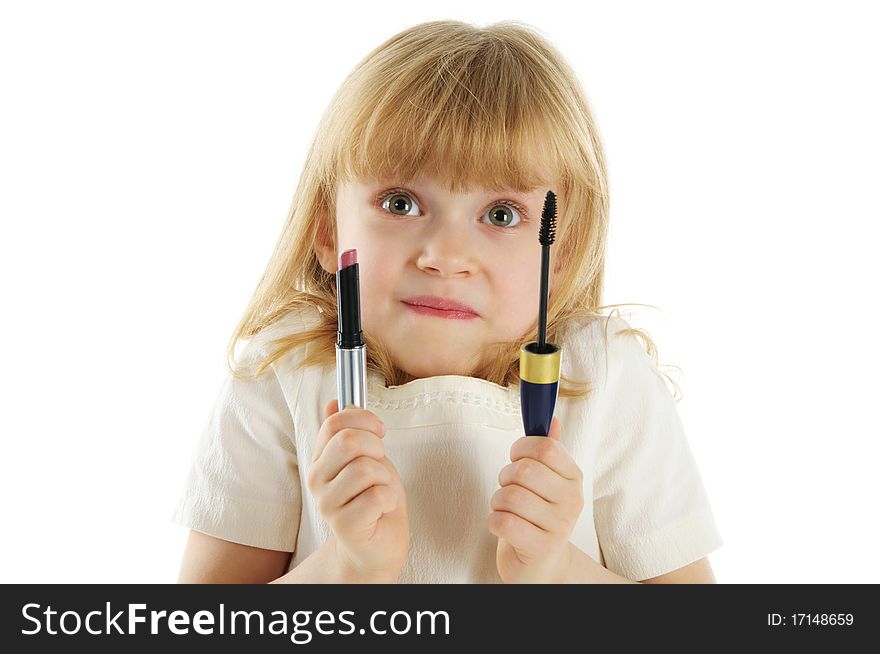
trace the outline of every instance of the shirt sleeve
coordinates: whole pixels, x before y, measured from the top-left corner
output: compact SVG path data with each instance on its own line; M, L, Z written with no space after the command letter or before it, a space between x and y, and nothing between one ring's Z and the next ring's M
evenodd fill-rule
M269 366L256 380L240 380L228 373L221 386L204 429L195 446L187 477L173 513L172 522L232 542L268 549L291 552L295 551L300 519L302 498L294 436L293 418L273 366Z
M609 321L606 340L599 338L606 346L605 400L601 422L602 427L594 474L594 517L598 539L608 569L631 580L639 581L670 572L702 558L723 544L698 470L672 396L655 364L634 335L617 332L630 327L622 318L612 317Z

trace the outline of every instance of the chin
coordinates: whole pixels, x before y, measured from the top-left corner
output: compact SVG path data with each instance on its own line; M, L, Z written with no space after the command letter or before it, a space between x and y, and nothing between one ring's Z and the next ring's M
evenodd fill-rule
M412 377L417 378L421 378L445 375L460 375L467 376L469 372L460 365L449 365L448 363L437 361L426 361L422 360L411 365L404 365L400 366L403 371Z

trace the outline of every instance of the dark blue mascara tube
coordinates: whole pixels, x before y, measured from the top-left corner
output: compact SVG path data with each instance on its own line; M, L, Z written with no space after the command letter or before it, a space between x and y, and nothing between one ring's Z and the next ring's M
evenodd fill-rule
M532 342L522 346L520 352L520 388L521 410L525 435L548 435L558 395L561 359L561 347L550 343L545 344L551 350L546 353L537 352L537 342Z

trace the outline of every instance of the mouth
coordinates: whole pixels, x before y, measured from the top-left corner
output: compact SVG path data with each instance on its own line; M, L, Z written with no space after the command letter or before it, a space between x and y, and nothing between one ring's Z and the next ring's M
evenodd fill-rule
M467 305L451 299L434 296L412 296L400 301L408 309L416 314L449 319L468 320L478 318L479 314Z

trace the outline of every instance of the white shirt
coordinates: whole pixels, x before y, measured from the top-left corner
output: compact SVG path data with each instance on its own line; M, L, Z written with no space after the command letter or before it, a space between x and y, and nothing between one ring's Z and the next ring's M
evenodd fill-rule
M594 389L588 398L559 397L556 406L564 446L584 473L584 508L569 540L610 571L638 581L670 572L707 555L723 544L674 402L664 380L635 336L615 333L630 326L620 317L609 318L605 340L606 316L581 320L558 339L562 345L562 376L591 382ZM384 452L398 470L406 491L411 533L410 550L398 583L502 583L495 566L497 539L485 525L501 468L508 464L512 444L524 435L517 384L507 388L478 378L455 375L434 376L387 388L378 372L368 374L367 407L385 423ZM195 444L190 469L171 519L175 523L231 542L293 553L288 570L299 564L328 538L330 531L305 483L325 403L337 398L335 364L294 370L292 365L303 356L300 348L277 360L257 381L239 381L227 373L203 433ZM248 362L271 350L271 339L301 328L319 316L315 310L305 314L289 314L248 341L241 356Z

